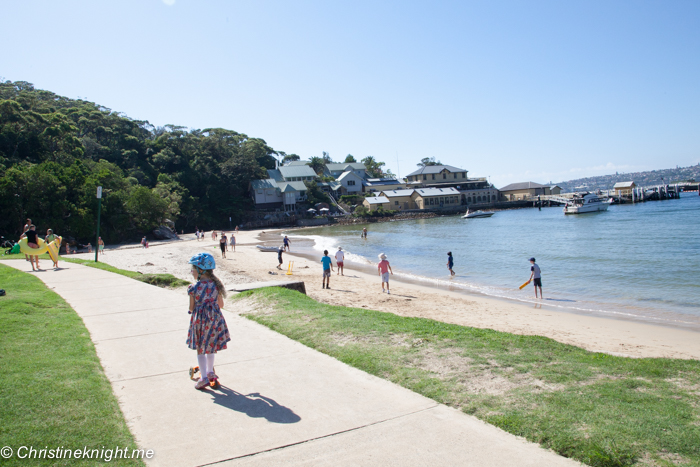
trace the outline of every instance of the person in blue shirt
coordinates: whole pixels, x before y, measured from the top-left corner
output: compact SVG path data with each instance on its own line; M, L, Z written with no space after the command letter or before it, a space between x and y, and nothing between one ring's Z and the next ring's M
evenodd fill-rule
M323 271L322 288L330 289L329 283L331 275L333 268L332 259L328 255L328 251L324 249L324 256L320 259L323 267Z
M454 276L455 274L454 270L453 272L453 267L454 263L452 253L450 252L447 253L448 257L448 261L447 266L451 274L451 276Z

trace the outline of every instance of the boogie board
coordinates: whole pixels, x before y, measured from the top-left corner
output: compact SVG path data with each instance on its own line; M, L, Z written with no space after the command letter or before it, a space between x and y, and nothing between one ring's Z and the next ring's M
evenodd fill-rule
M59 258L59 251L62 239L60 236L56 236L54 240L48 244L47 248L49 256L53 262L57 262Z
M47 245L45 241L41 238L37 238L38 248L32 248L28 246L28 240L26 237L21 239L18 243L20 246L20 251L25 254L30 255L39 255L45 253L47 250Z
M519 288L521 290L530 283L529 279L528 281L522 284Z

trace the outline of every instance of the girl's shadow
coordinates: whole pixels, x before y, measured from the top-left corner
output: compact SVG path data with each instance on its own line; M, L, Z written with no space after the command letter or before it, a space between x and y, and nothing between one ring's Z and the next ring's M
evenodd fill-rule
M296 423L302 419L290 409L280 405L273 399L263 396L258 393L253 393L246 395L241 394L227 387L222 385L218 391L208 391L213 397L214 403L233 410L243 413L253 418L264 418L273 423L279 423L283 424Z

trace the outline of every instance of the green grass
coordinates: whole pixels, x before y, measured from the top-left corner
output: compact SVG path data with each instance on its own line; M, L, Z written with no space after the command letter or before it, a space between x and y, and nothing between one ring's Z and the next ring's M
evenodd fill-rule
M62 447L66 449L129 447L128 452L137 447L128 429L109 382L105 376L88 333L81 319L60 296L51 291L36 277L0 264L0 286L8 294L0 299L0 446L10 446L16 451L19 446L33 446L37 449ZM103 465L97 460L53 459L13 459L2 459L2 465ZM133 466L144 466L141 460L111 460L108 465Z
M59 260L79 264L100 269L118 274L156 286L174 288L190 285L190 282L178 278L170 274L143 274L139 272L120 269L116 268L105 263L88 260L73 258L62 257ZM48 254L39 255L39 259L44 262L42 267L47 268L46 263L50 267L52 263ZM24 259L24 254L15 254L13 255L3 255L1 259Z
M271 288L239 294L235 299L250 297L260 302L259 312L245 315L250 319L357 368L391 381L551 449L564 456L576 459L593 466L666 465L700 466L700 361L655 358L633 359L591 352L539 336L525 336L448 324L426 319L403 317L371 310L325 305L297 292L281 288Z

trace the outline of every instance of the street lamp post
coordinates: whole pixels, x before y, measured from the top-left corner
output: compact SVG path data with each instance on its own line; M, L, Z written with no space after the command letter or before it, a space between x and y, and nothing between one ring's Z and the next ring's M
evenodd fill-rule
M102 191L102 187L98 185L97 190L98 207L97 222L97 228L95 248L95 262L98 262L99 247L100 231L100 223L101 207Z

